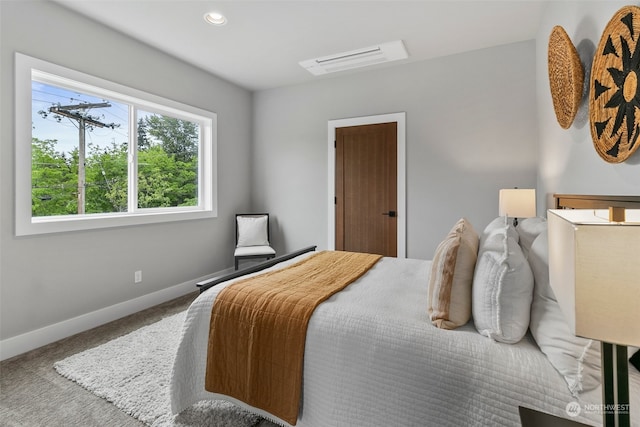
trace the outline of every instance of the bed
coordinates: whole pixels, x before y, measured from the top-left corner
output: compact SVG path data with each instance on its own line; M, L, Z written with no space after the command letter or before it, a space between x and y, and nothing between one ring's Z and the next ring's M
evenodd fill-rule
M507 339L508 332L500 331L503 335L480 334L475 309L472 319L452 329L437 328L427 307L430 303L429 285L436 260L382 258L363 276L319 305L309 320L304 351L302 393L296 425L302 427L349 426L459 426L463 425L492 426L520 426L518 410L520 406L567 418L567 404L578 402L583 410L572 419L591 425L601 425L602 416L593 408L602 401L599 386L570 390L571 383L552 362L553 350L545 352L548 343L539 331L543 327L525 327L526 333L520 339ZM283 426L292 425L265 411L228 396L207 392L204 387L210 321L212 306L221 291L240 279L237 275L229 280L220 280L200 295L188 309L173 370L170 392L173 413L178 413L201 400L225 399ZM640 427L640 373L630 365L630 385L632 425ZM249 272L249 276L279 269L313 256L314 252L301 251L294 257L267 264L266 270ZM530 262L540 250L544 251L544 240L528 236L522 239ZM544 220L521 221L524 232L534 230L543 236ZM608 200L632 208L640 207L640 197L623 197ZM542 263L531 269L531 276L539 283ZM532 288L528 306L536 306L536 290ZM558 202L557 208L572 208L570 202ZM485 238L485 230L478 233L479 246ZM607 203L607 198L598 195L597 203ZM555 200L572 200L571 195L565 195ZM589 367L584 361L585 383ZM580 207L586 207L584 196L580 201Z

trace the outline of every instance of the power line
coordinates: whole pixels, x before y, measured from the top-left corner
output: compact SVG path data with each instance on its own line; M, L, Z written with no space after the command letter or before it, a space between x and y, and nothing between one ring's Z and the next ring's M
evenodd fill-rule
M94 108L104 108L111 107L111 103L106 102L100 103L85 103L66 105L54 105L49 108L49 113L69 118L78 122L79 136L78 165L78 182L77 186L78 190L78 214L85 214L85 194L86 190L85 165L85 158L86 144L85 139L87 126L100 128L109 127L113 129L120 126L114 123L107 124L100 121L86 113L79 112L84 111ZM48 113L44 111L39 112L45 119Z

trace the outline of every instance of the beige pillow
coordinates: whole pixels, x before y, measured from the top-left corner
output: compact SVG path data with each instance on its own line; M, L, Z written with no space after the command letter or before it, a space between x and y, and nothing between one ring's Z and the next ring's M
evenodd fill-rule
M471 315L471 289L478 249L479 236L468 221L462 217L455 225L448 235L438 246L433 257L428 296L428 313L431 321L435 326L445 329L454 329L467 323Z

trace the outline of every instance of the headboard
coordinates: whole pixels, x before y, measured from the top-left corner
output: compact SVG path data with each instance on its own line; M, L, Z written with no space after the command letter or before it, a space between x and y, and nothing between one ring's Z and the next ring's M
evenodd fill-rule
M640 196L619 196L597 195L586 195L564 194L554 194L555 204L555 209L607 209L610 207L623 207L629 209L640 209Z

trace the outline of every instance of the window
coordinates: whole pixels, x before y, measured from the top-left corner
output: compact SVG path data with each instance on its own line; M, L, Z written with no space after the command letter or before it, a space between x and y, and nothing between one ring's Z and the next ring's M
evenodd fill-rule
M16 235L23 235L212 217L216 215L216 188L214 155L216 150L216 114L97 78L16 53Z

